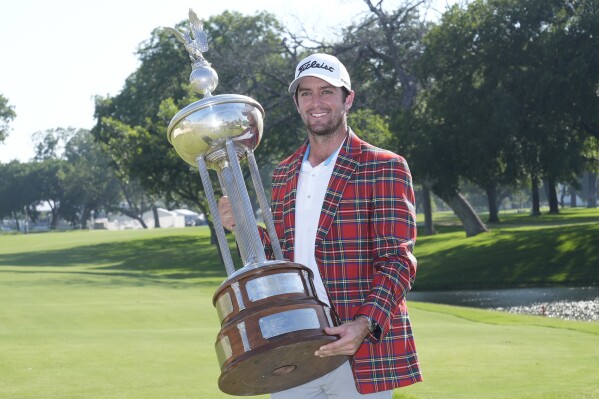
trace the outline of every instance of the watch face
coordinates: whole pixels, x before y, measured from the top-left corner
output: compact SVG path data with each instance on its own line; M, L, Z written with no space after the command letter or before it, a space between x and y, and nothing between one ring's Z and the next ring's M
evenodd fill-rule
M372 318L368 318L369 324L369 328L370 332L373 332L375 328L375 323L373 319Z

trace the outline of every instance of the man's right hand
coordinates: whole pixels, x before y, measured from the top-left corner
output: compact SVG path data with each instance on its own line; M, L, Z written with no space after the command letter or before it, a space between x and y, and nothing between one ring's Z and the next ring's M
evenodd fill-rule
M218 205L219 215L223 225L226 229L230 231L234 231L235 227L235 221L231 205L229 200L227 196L224 196L219 199Z

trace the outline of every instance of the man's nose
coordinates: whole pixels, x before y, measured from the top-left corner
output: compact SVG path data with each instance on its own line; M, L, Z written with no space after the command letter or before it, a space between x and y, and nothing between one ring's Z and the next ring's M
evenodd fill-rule
M322 102L323 96L319 93L315 93L311 96L310 97L310 103L313 104L318 104Z

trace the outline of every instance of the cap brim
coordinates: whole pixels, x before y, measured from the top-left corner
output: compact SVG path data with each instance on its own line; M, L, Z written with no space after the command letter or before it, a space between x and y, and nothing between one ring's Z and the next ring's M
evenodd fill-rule
M289 86L288 91L291 94L295 94L295 92L299 83L303 78L311 76L311 77L315 77L325 81L330 84L336 87L344 87L348 88L344 84L337 80L329 79L328 77L324 77L321 75L307 73L293 80ZM350 90L349 87L348 90Z

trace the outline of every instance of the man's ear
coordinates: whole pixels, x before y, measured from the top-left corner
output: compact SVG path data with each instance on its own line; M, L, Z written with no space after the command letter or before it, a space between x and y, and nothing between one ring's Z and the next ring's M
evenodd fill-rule
M350 109L353 104L355 93L354 91L350 91L348 95L346 97L344 106L346 112Z

